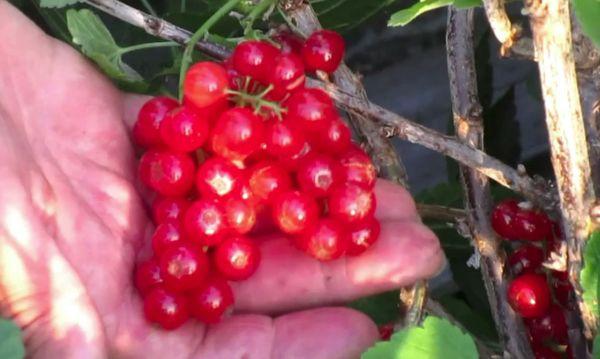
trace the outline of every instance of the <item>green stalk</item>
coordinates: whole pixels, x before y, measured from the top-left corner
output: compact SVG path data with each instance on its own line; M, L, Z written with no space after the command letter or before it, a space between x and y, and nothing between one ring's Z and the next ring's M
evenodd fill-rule
M169 41L165 42L158 42L144 43L121 48L117 54L122 55L129 52L140 50L153 48L170 47L174 47L179 46L179 44L175 42Z
M150 14L154 16L157 16L157 14L156 12L147 0L141 0L141 1L143 5Z
M247 16L245 19L246 24L244 31L245 35L251 32L253 24L258 18L261 15L271 6L275 4L276 0L262 0L259 4L255 5L251 12Z
M183 54L179 79L179 99L183 100L183 83L188 69L192 60L192 56L196 43L206 35L212 26L220 20L224 16L230 12L241 0L229 0L209 18L204 23L191 37L186 46Z

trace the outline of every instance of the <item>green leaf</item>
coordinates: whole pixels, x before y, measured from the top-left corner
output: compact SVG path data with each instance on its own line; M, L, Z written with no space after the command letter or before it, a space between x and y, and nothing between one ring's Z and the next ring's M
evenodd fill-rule
M573 5L576 16L580 23L585 34L600 48L600 1L596 0L573 0Z
M412 5L408 8L400 10L393 14L388 22L388 26L405 26L417 17L422 14L426 12L430 11L449 5L453 4L453 0L424 0Z
M142 91L146 86L141 75L128 65L122 61L122 48L117 45L111 34L99 17L91 11L86 9L77 11L72 9L67 12L67 25L75 44L80 45L83 53L93 60L106 74L127 88Z
M77 3L80 0L40 0L40 5L43 7L58 8L63 7Z
M311 4L315 10L320 21L325 28L334 29L338 31L348 30L358 25L386 8L397 1L393 0L370 0L366 1L346 0L312 0Z
M483 5L481 0L455 0L454 2L454 6L461 9L465 9Z
M398 303L399 301L399 292L396 290L362 298L351 302L348 306L366 314L378 325L386 324L400 316Z
M25 357L25 351L21 335L20 329L11 321L0 318L0 358L7 359L17 359Z
M596 335L596 336L593 343L593 352L592 357L595 359L600 359L600 335Z
M471 336L470 336L443 319L431 316L425 319L422 327L411 327L398 332L391 337L390 341L377 343L360 357L363 359L396 359L408 358L431 359L444 359L448 358L463 359L477 359L478 355L475 344Z
M451 316L464 326L464 328L472 335L478 338L489 346L499 350L501 349L498 342L498 338L494 323L490 316L486 316L481 313L473 310L464 300L448 295L437 299L438 301Z
M588 240L584 250L584 268L582 269L580 279L583 290L583 299L588 308L597 316L600 315L599 299L600 295L600 231L594 231Z

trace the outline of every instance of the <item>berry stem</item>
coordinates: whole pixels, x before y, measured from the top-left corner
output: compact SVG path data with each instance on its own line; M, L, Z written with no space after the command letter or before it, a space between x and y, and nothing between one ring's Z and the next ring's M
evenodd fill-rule
M254 23L263 13L270 13L269 8L275 5L276 1L274 0L262 0L260 3L256 4L252 10L247 16L244 20L245 25L244 28L244 35L248 35L252 32Z
M241 106L243 106L248 103L252 105L255 109L255 113L259 112L261 108L265 107L272 109L280 117L284 110L277 102L265 100L264 97L266 94L272 90L273 86L270 85L261 92L257 94L253 94L249 93L245 90L241 91L231 90L232 89L227 90L227 94L235 96L237 101L238 99ZM251 81L247 77L243 88L246 89Z
M127 53L140 50L147 49L166 47L174 47L179 46L179 44L175 42L171 41L162 41L160 42L156 42L144 43L121 48L117 53L119 56Z
M187 43L183 54L179 79L179 99L182 100L183 94L183 85L186 73L192 61L192 55L197 42L205 37L211 27L215 24L224 16L232 10L241 0L229 0L202 24L203 25L195 32Z

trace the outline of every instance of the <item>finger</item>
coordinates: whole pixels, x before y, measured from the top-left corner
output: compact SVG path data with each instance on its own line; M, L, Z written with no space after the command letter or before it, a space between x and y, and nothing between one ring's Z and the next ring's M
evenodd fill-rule
M308 358L315 359L358 358L363 351L373 344L377 337L377 329L373 322L363 314L347 308L320 308L318 309L299 312L272 319L268 317L256 315L247 315L235 316L209 329L202 344L202 348L194 357L211 359L216 358Z
M404 188L390 181L379 178L374 189L377 201L376 217L381 220L408 220L419 221L419 218L414 200L408 191Z
M438 241L433 233L420 223L390 221L382 223L380 238L369 250L357 257L346 257L330 262L320 262L295 249L287 239L274 236L261 242L262 260L256 273L247 281L233 283L236 300L236 310L243 311L274 313L299 308L332 303L341 303L363 296L397 288L434 275L439 271L445 261Z
M134 94L124 93L123 110L123 120L128 129L131 130L137 119L137 116L140 109L144 104L147 101L151 98L150 96Z

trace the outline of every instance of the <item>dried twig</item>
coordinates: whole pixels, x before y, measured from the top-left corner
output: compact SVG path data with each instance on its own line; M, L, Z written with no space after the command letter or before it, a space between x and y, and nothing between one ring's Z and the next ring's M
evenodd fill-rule
M521 321L510 307L505 297L507 284L504 277L504 262L505 254L500 245L499 239L492 229L489 220L489 214L491 206L491 198L488 179L477 171L463 165L460 170L465 196L468 224L475 246L481 257L481 269L490 306L502 344L512 357L525 359L533 356ZM460 10L450 7L448 16L447 37L447 55L455 130L457 137L467 145L476 148L483 149L483 129L482 108L478 100L477 85L473 46L473 10Z
M426 218L439 220L449 222L458 222L462 220L466 217L466 212L462 209L436 205L417 203L417 209L419 214L422 218Z
M511 49L520 36L521 31L520 27L513 25L510 20L506 12L504 4L504 0L483 0L484 9L493 32L495 36L502 45L500 53L503 55L507 54ZM523 44L519 44L518 49L520 49Z
M571 283L574 287L576 296L586 329L586 337L590 340L596 327L596 319L580 298L582 292L579 282L579 275L582 265L582 250L589 234L590 206L594 199L594 195L590 180L590 167L587 146L572 49L571 29L568 0L526 0L525 5L530 18L534 44L539 67L551 152L551 157L558 189L562 219L562 226L568 245L568 263ZM584 342L578 340L576 331L569 331L572 346L576 344L574 357L584 357L586 353Z

